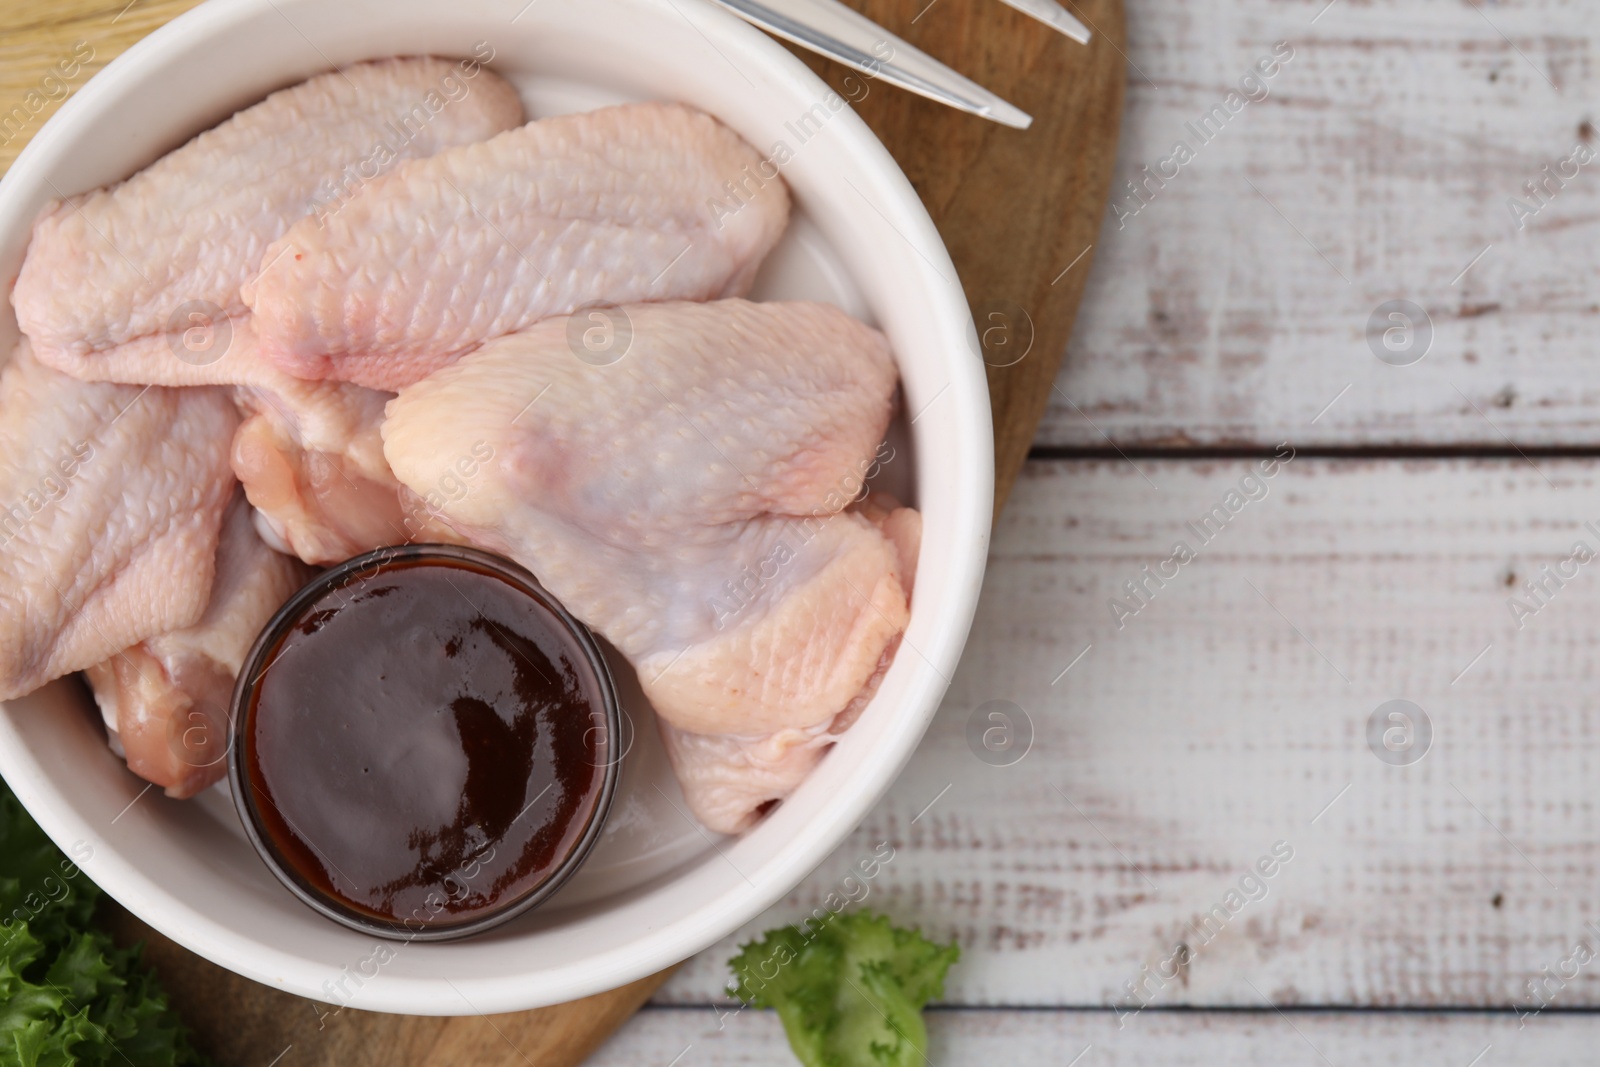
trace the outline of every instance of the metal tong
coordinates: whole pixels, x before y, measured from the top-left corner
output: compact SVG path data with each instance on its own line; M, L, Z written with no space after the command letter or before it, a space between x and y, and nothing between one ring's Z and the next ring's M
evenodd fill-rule
M1013 128L1026 129L1032 122L1031 116L916 48L838 0L714 0L718 4L756 26L811 51L833 58L866 74L944 104ZM1091 30L1054 0L1002 0L1010 6L1038 20L1075 41L1088 44Z

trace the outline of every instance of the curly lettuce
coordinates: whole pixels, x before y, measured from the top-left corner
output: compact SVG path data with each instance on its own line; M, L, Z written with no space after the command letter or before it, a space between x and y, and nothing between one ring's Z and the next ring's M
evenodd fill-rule
M923 937L919 931L896 928L885 917L863 911L830 916L827 920L771 930L760 940L746 944L729 963L736 981L734 994L749 1005L776 1010L795 1054L805 1067L915 1067L926 1063L927 1030L921 1013L926 1003L942 995L945 974L959 956L958 944L940 945Z
M7 786L0 781L0 1067L73 1067L78 1064L113 1067L197 1067L204 1064L152 975L140 965L140 948L117 949L106 932L90 924L101 891L42 833Z

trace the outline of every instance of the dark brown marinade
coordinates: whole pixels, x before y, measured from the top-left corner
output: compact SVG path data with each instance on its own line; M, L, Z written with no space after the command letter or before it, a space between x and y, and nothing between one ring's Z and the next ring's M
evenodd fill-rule
M581 649L556 615L508 582L468 563L398 561L361 574L312 603L271 652L246 715L246 757L255 789L251 799L268 844L304 885L365 918L438 928L474 921L537 888L574 848L593 815L602 788L605 730L595 728L599 684Z

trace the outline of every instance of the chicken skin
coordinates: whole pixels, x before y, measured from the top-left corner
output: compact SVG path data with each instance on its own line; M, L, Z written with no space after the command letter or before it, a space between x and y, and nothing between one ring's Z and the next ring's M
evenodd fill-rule
M523 122L521 102L508 83L470 61L406 57L352 65L274 93L115 186L56 201L38 219L12 298L20 325L41 362L84 379L179 385L243 381L250 371L229 358L226 336L244 309L238 289L263 266L263 253L301 217L313 225L345 213L397 162L490 137Z
M408 57L355 64L274 93L113 186L51 202L38 219L10 297L25 339L0 373L0 701L83 670L117 751L131 770L176 799L197 795L225 775L236 676L262 627L314 570L381 546L429 540L473 544L515 559L632 663L691 811L710 830L743 833L800 786L868 706L902 645L922 531L919 512L867 487L882 462L899 379L886 337L829 304L743 300L788 223L791 196L776 164L715 118L683 104L650 101L527 122L516 90L476 61Z
M148 637L195 624L210 597L220 526L234 483L227 458L238 415L222 389L172 389L79 381L39 364L22 344L0 374L0 597L0 701L24 695L53 679L93 665Z
M97 704L131 770L175 798L189 798L224 777L230 730L229 712L235 679L260 630L283 603L314 574L309 567L266 546L256 534L247 501L236 493L226 516L218 547L211 596L202 616L190 627L151 637L85 671Z
M329 565L378 547L416 540L451 539L438 523L430 520L389 470L379 429L390 394L340 382L315 382L294 378L269 367L254 384L234 386L231 393L244 419L232 443L232 466L256 511L257 530L270 546L312 564Z
M232 450L236 467L272 543L311 562L330 563L379 545L406 541L401 490L382 458L377 426L387 396L349 384L307 384L260 360L253 324L238 289L263 266L263 252L299 219L321 227L367 193L367 186L402 162L483 139L522 124L522 106L512 86L474 62L407 57L353 65L281 91L187 143L121 184L52 204L38 221L12 300L39 359L81 379L173 386L230 385L246 419Z
M383 426L385 453L400 480L419 494L434 486L456 456L481 443L493 456L441 514L467 540L518 559L579 617L605 635L636 666L645 692L668 727L692 734L760 738L783 734L757 754L790 789L810 765L786 731L811 731L810 742L877 679L908 618L909 564L902 561L901 542L917 530L914 511L853 507L891 414L897 378L883 335L826 304L725 302L642 304L609 311L626 319L629 346L615 362L600 366L575 354L572 322L555 319L491 343L399 393ZM669 734L669 752L715 745ZM729 766L726 746L710 755ZM743 814L718 820L740 825Z
M734 835L750 828L776 802L784 800L798 787L864 710L889 667L900 641L894 640L882 652L878 668L847 707L827 722L800 729L784 728L770 734L756 736L690 733L662 720L659 724L663 745L690 809L709 830ZM875 492L855 507L876 525L895 546L900 580L910 597L920 543L920 515L883 492Z
M677 104L643 103L539 120L491 139L399 166L323 226L303 219L265 254L274 266L243 288L243 301L255 311L264 356L295 376L331 378L391 391L412 383L479 343L585 306L649 300L706 299L744 295L787 222L790 198L775 168L728 128L701 112Z

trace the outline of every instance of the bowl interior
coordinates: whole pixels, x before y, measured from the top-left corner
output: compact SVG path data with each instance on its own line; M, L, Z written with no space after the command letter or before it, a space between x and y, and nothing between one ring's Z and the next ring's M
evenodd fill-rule
M540 0L521 9L487 0L366 0L327 6L312 0L211 0L135 47L85 86L42 131L0 184L0 276L15 277L35 214L47 200L120 179L272 90L344 63L394 54L493 55L489 66L519 87L531 116L547 116L637 99L677 99L714 113L779 164L795 196L795 219L759 278L754 297L828 300L887 331L899 361L904 395L882 484L922 509L925 527L910 621L899 655L867 711L799 791L749 834L735 840L710 834L690 819L631 666L609 652L631 741L607 827L583 868L547 904L493 931L459 943L405 945L374 964L374 941L316 915L282 888L251 850L223 785L190 802L171 802L133 777L105 747L87 691L72 678L0 708L0 770L45 829L113 896L162 932L221 965L297 994L368 1009L440 1015L506 1011L559 1002L631 981L700 950L776 901L837 845L893 780L935 711L970 625L987 547L993 470L987 393L967 305L946 251L905 177L843 100L774 42L701 0ZM8 353L18 333L8 305L0 315L0 345Z

